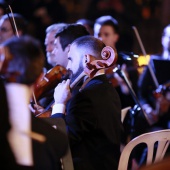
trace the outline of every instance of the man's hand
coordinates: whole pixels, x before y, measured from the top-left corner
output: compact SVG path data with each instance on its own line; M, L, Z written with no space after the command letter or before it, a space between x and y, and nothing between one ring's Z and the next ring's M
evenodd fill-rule
M58 84L56 88L55 89L54 96L55 104L66 104L69 99L71 98L70 85L70 79L67 79L65 82L65 80Z
M35 104L31 105L33 104L29 104L29 108L34 115L37 115L43 112L44 112L44 108L41 106Z

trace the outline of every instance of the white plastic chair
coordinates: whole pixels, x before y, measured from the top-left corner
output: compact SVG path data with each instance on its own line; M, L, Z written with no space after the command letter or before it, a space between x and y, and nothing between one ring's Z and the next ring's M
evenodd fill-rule
M131 106L127 107L121 110L121 122L123 123L124 120L129 109L130 111L131 107L129 107Z
M170 129L166 129L168 130L161 130L148 133L143 134L135 138L128 143L124 148L121 154L121 156L119 162L118 170L127 170L129 159L131 153L135 146L142 143L146 143L148 149L147 152L147 158L146 165L152 164L153 163L158 162L162 160L166 152L170 142ZM154 145L157 141L158 142L158 146L157 147L155 159L153 160Z

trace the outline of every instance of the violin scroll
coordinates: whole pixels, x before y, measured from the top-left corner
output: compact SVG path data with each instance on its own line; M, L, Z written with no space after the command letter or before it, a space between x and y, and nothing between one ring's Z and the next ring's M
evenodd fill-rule
M95 60L87 62L86 61L86 66L85 70L84 70L87 75L92 78L97 72L98 70L107 68L112 66L116 63L117 59L117 55L118 57L116 50L110 47L111 46L107 46L102 49L101 54L102 59L100 60Z
M116 50L110 47L111 46L107 46L105 47L104 47L101 53L102 59L103 57L102 63L105 63L106 64L106 68L113 66L116 62L118 57L116 56L118 56Z

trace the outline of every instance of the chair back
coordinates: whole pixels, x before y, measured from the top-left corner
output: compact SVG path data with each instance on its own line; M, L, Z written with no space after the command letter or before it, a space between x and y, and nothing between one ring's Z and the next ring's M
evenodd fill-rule
M170 129L166 129L168 130L162 130L146 133L139 136L130 141L124 148L121 154L119 162L118 170L127 170L128 166L129 160L130 155L135 146L139 145L137 144L145 143L147 146L147 158L146 165L148 165L162 160L166 152L170 142ZM154 147L156 142L158 142L158 145L156 151L155 159L153 159L154 151Z
M128 111L132 108L129 106L127 107L122 109L121 112L121 122L123 123Z

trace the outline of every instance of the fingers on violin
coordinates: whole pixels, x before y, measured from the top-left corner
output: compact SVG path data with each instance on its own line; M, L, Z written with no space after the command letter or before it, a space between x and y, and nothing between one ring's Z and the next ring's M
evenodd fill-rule
M64 80L63 79L62 84L65 84L66 80Z
M31 112L34 113L35 113L35 110L32 104L30 104L28 105Z
M69 88L70 84L70 79L67 79L66 82L66 84Z
M66 79L68 80L64 80L58 85L61 85L69 88L70 84L70 79Z

